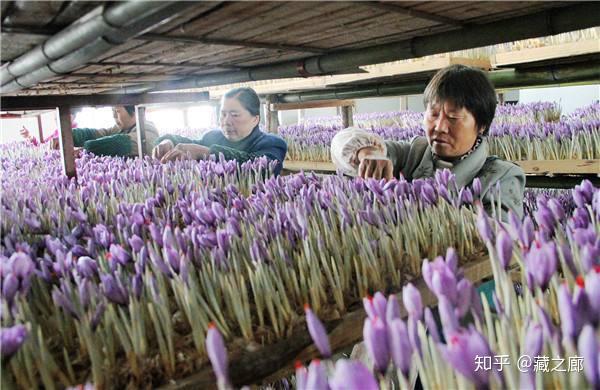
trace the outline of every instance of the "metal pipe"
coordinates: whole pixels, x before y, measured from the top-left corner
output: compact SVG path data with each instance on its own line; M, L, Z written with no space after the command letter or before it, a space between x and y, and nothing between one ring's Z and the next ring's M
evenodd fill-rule
M124 3L119 3L105 10L102 6L95 9L65 29L30 51L21 56L0 70L0 81L3 86L2 93L17 91L23 87L34 85L59 73L66 73L84 64L89 60L97 57L115 45L119 44L194 4L190 2L148 2L132 1Z
M583 64L554 66L547 68L534 68L521 71L513 69L502 70L490 72L488 75L496 89L504 89L522 87L550 85L562 83L589 82L595 83L600 82L600 61L594 61ZM352 86L331 90L318 90L287 94L278 94L278 102L284 103L301 102L315 100L346 99L385 96L396 96L423 93L428 81L377 85L362 85Z
M354 49L317 56L298 61L289 61L281 63L254 67L238 71L224 72L187 78L173 82L151 83L111 90L106 93L139 92L196 88L240 82L298 77L305 77L313 75L322 75L366 65L406 59L490 45L535 37L550 35L597 26L600 12L600 2L588 2L571 6L556 8L532 14L480 25L472 25L457 30L419 37L394 43L380 45L366 48Z

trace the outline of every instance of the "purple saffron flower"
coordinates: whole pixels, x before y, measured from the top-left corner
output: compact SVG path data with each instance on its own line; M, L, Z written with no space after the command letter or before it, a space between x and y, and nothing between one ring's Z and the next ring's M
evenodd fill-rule
M440 337L436 321L430 308L426 306L425 310L424 317L425 324L428 331L433 340L437 343L440 343L441 338Z
M135 235L133 235L128 241L132 249L135 253L139 253L144 246L144 242L139 236Z
M151 222L148 228L153 241L156 242L159 246L163 246L163 238L162 233L160 229L156 224L152 223Z
M13 301L15 296L19 289L19 284L20 286L19 280L13 273L9 273L9 274L5 276L2 285L2 294L3 298L9 302Z
M403 287L402 296L404 306L406 310L410 316L416 319L421 319L423 314L423 307L421 295L419 291L412 283L408 283L407 285Z
M533 241L534 241L535 235L534 225L533 222L529 216L526 216L523 221L523 223L519 232L519 239L521 243L522 248L528 249Z
M541 325L534 323L528 325L521 356L527 355L533 358L539 356L542 351L544 338L543 337L543 329ZM525 367L520 370L520 388L528 388L535 389L535 372L533 371L533 367Z
M446 262L448 266L453 273L458 276L457 271L458 273L458 255L456 251L453 247L448 247L446 252L445 259Z
M173 232L170 226L168 225L164 228L162 236L162 241L164 246L170 248L177 248L177 243Z
M310 308L307 303L304 307L305 311L307 324L310 335L322 356L326 358L331 357L331 349L328 337L327 332L324 326Z
M521 224L521 220L512 210L508 210L508 219L509 223L510 224L506 225L508 231L510 235L513 240L517 240L519 237L519 233L522 223Z
M555 229L556 221L552 212L548 207L542 205L534 212L534 216L536 221L541 229L548 232L552 233Z
M397 299L396 295L392 294L388 296L387 302L386 315L385 320L386 318L386 323L388 323L395 319L400 318L400 306Z
M475 328L471 327L467 330L463 330L450 334L446 345L440 345L439 347L442 354L449 363L461 374L473 383L478 388L483 388L489 386L489 379L490 371L479 369L477 371L477 359L492 358L492 353L486 340Z
M470 189L465 187L460 190L459 193L460 204L463 205L469 205L473 204L474 198L473 200L473 195Z
M387 298L380 292L376 292L373 298L373 306L375 310L376 315L385 322L387 307Z
M98 266L95 260L87 256L81 256L77 261L76 268L78 273L83 276L89 278L93 278L98 272Z
M593 270L587 274L585 278L585 292L589 299L590 308L589 312L590 318L595 326L598 326L600 323L600 273Z
M0 348L2 359L7 359L14 355L25 341L29 334L29 332L24 325L17 325L7 328L0 328Z
M329 383L331 390L347 390L351 389L372 390L378 390L379 388L377 381L369 370L361 362L344 359L341 359L336 362L334 375L333 376Z
M325 368L318 359L313 359L309 365L308 370L306 381L306 390L327 390L328 388L327 374Z
M368 317L374 319L377 315L373 303L373 297L369 295L365 296L367 297L363 297L363 305L364 309L367 314Z
M35 268L35 266L30 256L24 253L20 252L16 252L10 257L9 262L11 263L12 273L18 278L22 280L30 277Z
M418 333L418 324L421 322L410 316L407 320L407 326L409 337L410 342L414 350L422 357L422 351L420 339Z
M365 345L373 362L376 369L380 372L384 373L387 369L390 358L387 335L387 329L385 324L381 318L377 317L373 319L369 318L365 319L363 330L363 336Z
M455 311L457 316L459 319L465 316L469 310L471 306L473 296L474 288L472 283L467 279L465 278L460 280L457 284L457 299ZM478 296L475 300L479 300ZM475 296L477 296L476 293L475 291Z
M444 296L439 296L438 309L442 326L443 332L446 338L451 334L459 330L459 323L454 308L449 300Z
M112 240L112 235L104 225L100 224L97 224L93 229L94 237L96 242L102 246L102 247L107 248L109 247Z
M431 264L428 259L425 259L422 266L422 274L425 281L429 288L438 298L441 296L446 296L451 302L456 302L457 296L456 286L457 282L455 274L447 262L446 263L442 257L437 257Z
M563 338L567 338L573 342L576 340L582 326L581 322L579 319L577 311L572 299L571 293L565 284L560 284L558 292L558 308L560 316L562 333Z
M115 276L108 274L104 274L100 276L105 296L112 302L118 304L123 305L127 305L129 300L127 292Z
M430 184L426 182L423 186L421 192L422 198L427 204L434 205L437 203L437 196L434 187Z
M306 385L308 372L306 368L300 361L296 361L295 364L295 369L296 389L301 390L306 389Z
M555 244L552 242L540 245L536 243L525 256L526 277L529 286L532 290L537 286L541 288L544 292L546 290L552 277L556 273L557 267L557 256Z
M488 219L487 215L481 206L478 213L476 225L479 232L480 237L482 238L484 242L493 242L494 237L493 232Z
M591 203L594 195L594 187L592 183L588 180L583 180L581 184L576 186L572 192L575 203L579 208L585 208L586 205Z
M600 387L600 345L598 342L593 326L587 325L582 330L578 342L578 350L579 354L583 359L583 367L585 376L591 386L596 389Z
M512 258L513 246L513 242L510 236L505 232L501 230L498 234L496 240L496 249L498 258L501 266L505 269L508 267Z
M132 291L135 297L138 299L140 298L142 293L143 287L143 279L141 274L137 274L132 277L131 278Z
M221 334L216 327L214 323L211 322L208 328L206 340L206 350L216 376L219 383L226 385L229 383L228 368L228 359L227 352L224 341Z
M547 203L548 207L551 211L554 217L557 221L562 222L566 219L566 215L563 207L556 198L552 198Z
M556 329L552 322L551 318L548 314L542 307L538 306L538 313L539 317L544 333L544 337L549 340L553 339L556 333Z
M413 350L410 342L408 330L406 324L400 319L395 319L388 324L389 330L389 341L390 345L389 347L395 367L402 372L406 379L408 378Z

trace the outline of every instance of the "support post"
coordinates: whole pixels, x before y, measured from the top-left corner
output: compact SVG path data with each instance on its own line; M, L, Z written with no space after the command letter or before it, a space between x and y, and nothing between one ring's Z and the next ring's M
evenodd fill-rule
M272 102L273 103L275 99L272 95L268 95L266 102L266 125L269 133L278 133L279 122L279 118L278 111L272 107Z
M136 105L135 108L136 122L137 132L138 152L138 156L143 159L145 152L146 135L145 132L145 107Z
M184 126L187 130L189 127L189 109L190 107L188 106L183 109Z
M350 127L354 125L353 118L353 105L349 105L347 106L343 106L341 107L342 117L342 122L343 128L345 128Z
M43 129L42 124L41 115L37 115L37 119L38 131L40 145L42 143L44 139L43 136Z
M59 127L59 147L61 154L61 158L63 169L63 173L69 178L76 177L76 171L74 153L74 143L73 139L71 118L69 106L61 106L56 108Z
M400 101L400 111L404 111L408 110L408 96L404 95L402 97L401 95L399 99Z

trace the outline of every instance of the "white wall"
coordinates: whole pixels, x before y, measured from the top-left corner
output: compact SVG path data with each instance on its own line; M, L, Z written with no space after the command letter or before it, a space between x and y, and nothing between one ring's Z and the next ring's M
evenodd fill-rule
M595 85L556 87L552 87L520 90L519 97L519 103L525 103L543 101L558 102L561 106L563 114L568 114L581 107L591 104L595 101L600 100L600 83Z
M30 117L18 118L2 118L0 121L0 143L5 143L17 141L22 141L23 139L20 134L21 127L25 126L34 137L39 140L38 125L37 116L28 116ZM46 112L41 115L42 122L43 138L48 136L57 129L57 124L55 112Z

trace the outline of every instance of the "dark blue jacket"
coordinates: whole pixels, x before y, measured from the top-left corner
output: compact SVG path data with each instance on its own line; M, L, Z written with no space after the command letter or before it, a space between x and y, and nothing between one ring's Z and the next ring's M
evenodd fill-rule
M226 160L235 160L240 163L260 157L264 156L271 160L276 160L279 162L275 170L276 175L280 174L287 150L287 144L283 139L276 135L262 132L257 125L247 137L239 141L231 141L226 138L220 130L213 130L205 133L201 139L197 140L193 140L185 137L174 135L165 135L158 138L155 143L155 145L166 139L171 140L174 144L183 143L193 143L208 147L211 154L217 155L222 154Z

